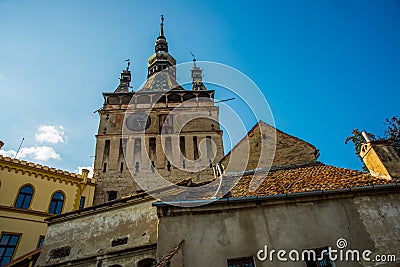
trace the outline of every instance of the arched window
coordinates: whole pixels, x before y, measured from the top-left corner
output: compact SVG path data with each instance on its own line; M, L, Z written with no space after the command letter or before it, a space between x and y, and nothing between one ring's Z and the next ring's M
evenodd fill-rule
M53 194L50 205L49 209L49 213L56 214L61 214L62 209L64 201L64 196L61 192L57 192Z
M20 190L15 203L14 207L19 208L28 209L30 205L32 199L33 193L33 188L29 185L24 185Z

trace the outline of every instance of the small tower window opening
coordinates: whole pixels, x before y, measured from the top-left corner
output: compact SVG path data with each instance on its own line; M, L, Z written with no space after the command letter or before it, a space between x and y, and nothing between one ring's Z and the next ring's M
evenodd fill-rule
M171 137L166 137L165 140L165 153L168 159L169 158L170 158L172 154L172 144Z
M133 162L135 162L135 167L137 173L139 170L139 163L141 160L141 139L139 138L135 138L134 141L134 151Z
M168 162L167 160L167 170L170 171L171 171L171 167L172 167L169 160Z
M198 141L197 136L193 136L193 142L194 156L194 160L197 160L199 157L198 145Z
M136 162L135 165L135 171L138 172L139 172L139 168L140 168L139 162Z
M186 167L186 162L184 159L182 162L182 168L185 169Z
M123 157L125 150L126 150L127 140L126 138L121 138L120 140L119 155L120 158Z
M213 154L212 141L211 136L206 136L206 140L207 154L208 159L214 158L213 157L214 155Z
M107 163L104 163L103 166L103 172L106 172L107 168Z
M29 208L33 195L33 188L29 185L25 185L25 186L21 188L17 197L14 207L18 208L27 209Z
M156 138L152 137L153 138L149 138L149 159L152 161L154 161L156 157Z
M122 173L124 168L124 164L122 161L120 164L120 173Z
M171 115L160 115L159 120L159 133L168 134L173 133L173 116Z
M109 156L110 148L110 140L105 140L104 155L104 156L108 157Z
M106 172L107 168L107 162L109 157L110 149L110 140L105 140L104 148L103 159L103 172Z
M151 161L151 165L150 168L153 173L155 170L155 162L153 161Z
M63 206L64 200L64 196L61 192L57 192L53 194L50 205L49 209L49 213L56 214L61 214Z
M183 157L186 157L186 151L185 142L185 138L184 136L180 136L180 151Z
M108 201L111 201L117 199L117 195L118 195L117 191L109 191L107 192L108 196Z

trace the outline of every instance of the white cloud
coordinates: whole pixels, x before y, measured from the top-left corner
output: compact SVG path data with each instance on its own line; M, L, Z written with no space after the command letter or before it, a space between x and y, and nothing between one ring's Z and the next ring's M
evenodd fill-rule
M35 140L41 143L54 143L52 144L59 143L63 143L65 140L64 131L63 126L41 125L40 125L38 129L38 131L35 135Z
M50 159L54 159L59 160L61 159L60 155L54 150L54 148L46 146L34 146L36 147L31 147L21 148L21 149L17 157L18 158L20 159L31 158L42 161L46 161Z
M62 160L59 154L54 150L54 148L46 146L35 146L33 147L27 147L21 148L17 156L18 159L25 159L29 161L32 160L46 161L50 159ZM0 150L0 154L10 157L14 158L16 154L16 150Z
M0 150L0 153L1 155L9 157L14 158L14 157L16 153L16 151L14 150Z
M89 166L83 167L79 166L78 168L77 166L77 170L73 171L80 174L82 174L82 169L86 169L90 171L88 175L89 178L92 178L93 176L93 166Z

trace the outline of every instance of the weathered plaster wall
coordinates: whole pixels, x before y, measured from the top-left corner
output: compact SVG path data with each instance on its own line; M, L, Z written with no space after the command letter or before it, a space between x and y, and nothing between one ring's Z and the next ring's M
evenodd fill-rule
M184 266L226 266L226 259L249 256L256 256L257 252L266 245L271 249L299 250L330 246L336 250L336 241L340 238L345 238L348 242L348 248L363 250L368 249L376 253L400 255L399 241L400 229L398 222L400 215L400 198L398 194L387 194L389 195L336 198L323 200L313 199L304 199L300 201L283 201L272 204L251 202L219 205L217 210L208 206L192 209L183 209L184 213L176 213L180 209L161 207L158 213L166 215L160 217L159 230L159 238L157 255L161 257L166 254L183 239L185 240L183 248ZM256 260L257 266L305 266L305 262L278 262L275 253L275 260L271 262L261 262ZM341 262L336 266L376 266L372 263ZM392 263L383 266L397 266Z
M155 258L155 247L151 248L157 241L157 216L155 208L151 206L152 199L149 198L145 200L139 200L128 203L117 203L108 205L104 207L98 207L94 210L83 211L81 216L79 213L69 215L67 218L54 219L49 225L47 232L43 250L36 266L52 266L52 264L62 263L62 266L66 266L70 261L73 266L111 266L111 264L120 264L123 266L135 266L137 261L146 257L150 257ZM70 254L62 257L51 257L52 251L70 246ZM112 242L119 242L123 242L116 246L112 246ZM126 244L121 240L127 237ZM106 265L96 265L100 262ZM79 264L73 261L80 260ZM78 265L84 263L88 265Z

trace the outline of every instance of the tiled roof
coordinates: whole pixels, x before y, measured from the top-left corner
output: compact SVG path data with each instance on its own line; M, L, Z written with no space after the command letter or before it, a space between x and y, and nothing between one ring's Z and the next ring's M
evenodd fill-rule
M218 197L240 198L247 197L286 194L301 192L308 192L324 190L332 190L359 187L382 184L390 184L392 181L372 176L370 174L359 171L336 167L317 162L312 162L294 165L289 165L273 167L269 172L265 170L252 171L248 171L242 175L230 175L224 176L220 192ZM165 190L166 195L173 194L173 198L177 201L182 200L210 200L214 195L219 184L219 179L215 179L211 181L203 182L198 184L184 180L176 185L187 187L198 187L194 190L182 191L176 190L175 192ZM250 183L253 179L261 182L254 192L249 189Z
M149 77L144 85L140 90L141 91L168 91L173 89L176 90L183 90L183 88L179 85L175 79L172 74L167 71L164 71L156 73Z
M385 179L375 177L367 173L359 171L336 167L317 162L313 162L300 165L288 166L284 166L271 169L268 173L264 173L260 172L253 175L248 174L239 179L227 195L227 196L232 197L260 196L280 194L285 194L299 192L307 192L323 190L330 190L357 187L381 184L388 184L393 182ZM250 181L254 178L258 180L261 179L263 180L259 187L254 191L249 190Z

